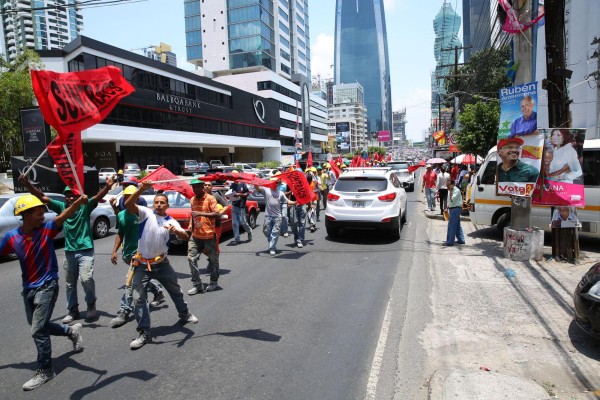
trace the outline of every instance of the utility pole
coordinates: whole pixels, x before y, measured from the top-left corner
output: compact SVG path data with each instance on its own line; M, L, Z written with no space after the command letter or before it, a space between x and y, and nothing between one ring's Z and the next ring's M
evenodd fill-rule
M565 29L565 0L545 0L545 11L546 27L545 31L546 47L546 57L547 77L543 82L542 88L547 90L548 102L549 128L566 128L571 126L569 107L570 102L567 91L566 79L570 77L572 72L566 69L565 39L564 35ZM579 260L579 244L577 228L552 228L553 240L552 249L553 257L563 258L572 261Z

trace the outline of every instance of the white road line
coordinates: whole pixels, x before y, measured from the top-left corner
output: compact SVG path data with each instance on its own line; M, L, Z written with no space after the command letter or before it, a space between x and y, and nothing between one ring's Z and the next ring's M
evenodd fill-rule
M375 352L368 381L365 400L376 400L376 392L385 348L391 321L391 314L390 309L391 297L388 302L382 325L378 342Z

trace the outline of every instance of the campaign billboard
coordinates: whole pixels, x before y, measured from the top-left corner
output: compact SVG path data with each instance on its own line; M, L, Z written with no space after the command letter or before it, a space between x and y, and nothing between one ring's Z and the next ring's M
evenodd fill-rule
M378 134L378 142L387 142L391 141L391 135L389 130L381 130L383 131L378 131L377 136Z
M586 129L553 128L540 130L545 135L542 175L536 186L532 202L538 205L569 206L581 207L585 206L583 174L583 147L586 133Z
M501 111L497 147L499 159L497 166L497 195L505 195L532 196L540 172L545 138L544 133L540 133L537 128L537 115L536 111L537 95L537 81L508 88L501 88L500 93Z
M338 149L338 151L350 151L350 122L336 122L336 138Z

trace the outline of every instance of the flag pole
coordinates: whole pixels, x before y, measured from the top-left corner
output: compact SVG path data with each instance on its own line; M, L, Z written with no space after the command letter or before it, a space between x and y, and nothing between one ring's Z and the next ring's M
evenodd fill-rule
M153 184L158 183L163 183L174 182L179 181L192 180L196 179L196 177L186 177L184 178L178 178L163 180L156 181L152 181ZM203 178L201 177L197 178L201 180ZM142 178L142 182L144 181Z
M64 143L63 148L64 149L71 168L73 172L76 182L77 185L80 192L80 196L85 194L82 187L77 173L70 155L68 148L66 144L65 145Z
M28 166L28 167L24 173L22 174L25 176L27 176L30 171L40 160L46 153L47 152L47 148L44 149L44 150L32 164Z

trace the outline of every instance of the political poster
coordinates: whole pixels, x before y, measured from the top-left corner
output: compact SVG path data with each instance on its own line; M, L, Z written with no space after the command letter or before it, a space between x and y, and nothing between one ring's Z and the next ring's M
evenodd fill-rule
M338 122L334 125L336 125L336 139L338 147L338 151L342 152L346 150L346 152L350 150L350 122Z
M583 174L583 147L586 133L586 129L553 128L540 130L545 136L543 161L542 166L542 174L535 190L532 202L537 205L570 206L581 207L585 206Z
M536 182L540 173L545 135L538 131L536 107L537 97L537 82L531 82L526 84L507 88L502 88L500 92L501 110L497 149L499 159L497 165L497 195L533 196Z
M577 217L577 211L575 207L565 206L559 206L553 210L551 222L549 227L556 228L573 228L582 227Z
M391 134L389 130L381 130L383 131L378 131L377 136L378 134L378 142L387 142L391 141Z

